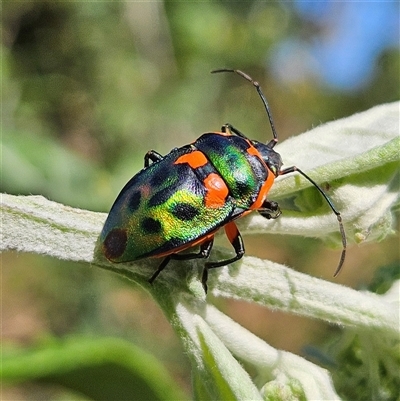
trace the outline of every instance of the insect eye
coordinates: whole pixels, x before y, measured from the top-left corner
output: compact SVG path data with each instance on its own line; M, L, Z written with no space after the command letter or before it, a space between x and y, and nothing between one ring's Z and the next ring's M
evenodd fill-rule
M273 163L270 162L272 161L268 161L267 165L269 169L270 170L271 170L274 175L277 176L277 172L278 172L277 166Z

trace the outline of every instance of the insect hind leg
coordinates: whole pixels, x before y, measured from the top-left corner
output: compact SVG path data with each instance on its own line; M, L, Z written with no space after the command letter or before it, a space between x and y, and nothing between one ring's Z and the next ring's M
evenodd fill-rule
M154 281L158 276L161 272L167 265L171 259L171 255L168 255L168 256L164 258L160 265L159 265L157 269L153 274L148 281L152 285Z

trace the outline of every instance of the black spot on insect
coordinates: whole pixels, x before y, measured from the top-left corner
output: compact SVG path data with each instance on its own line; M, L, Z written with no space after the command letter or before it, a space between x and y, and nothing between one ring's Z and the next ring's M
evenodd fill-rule
M149 234L155 234L160 232L162 227L161 228L161 224L159 221L152 218L146 218L141 222L141 226L144 231Z
M192 205L188 203L177 203L171 208L171 212L174 216L180 220L185 221L190 221L194 219L199 214L199 210L197 208Z
M105 239L103 246L104 248L104 254L107 259L111 260L118 259L124 252L126 248L127 240L127 235L126 230L117 228L109 232Z
M140 191L135 191L130 197L128 207L130 212L134 212L138 209L140 205L141 195Z
M149 199L148 203L148 207L153 207L161 205L168 201L173 194L174 193L174 189L170 187L168 187L157 192Z

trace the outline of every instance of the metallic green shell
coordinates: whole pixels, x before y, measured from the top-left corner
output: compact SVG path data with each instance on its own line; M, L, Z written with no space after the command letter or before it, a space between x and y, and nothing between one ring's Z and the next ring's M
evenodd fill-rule
M233 135L223 135L211 133L202 135L195 143L195 147L204 153L227 184L236 202L236 206L245 209L249 209L256 199L262 185L266 179L268 174L264 164L259 157L249 153L248 149L252 148L252 144L247 140L241 137Z
M168 154L164 159L151 165L144 169L131 179L121 192L114 204L109 214L101 234L100 239L105 256L110 260L116 262L123 262L130 261L148 256L154 256L166 253L190 243L222 226L227 222L235 209L235 200L229 195L222 207L211 209L204 205L206 190L202 181L205 171L194 170L187 164L174 164L175 160L182 154L187 153L187 149L182 148Z
M192 144L172 151L162 159L143 169L128 182L117 198L108 216L100 237L100 247L105 256L113 262L126 262L150 256L159 256L172 253L176 250L188 247L197 240L213 232L250 209L259 195L260 189L268 174L264 163L254 152L251 142L239 136L210 133L203 135ZM221 203L210 207L206 205L206 198L213 190L207 188L205 179L212 173L222 178L222 183L227 192ZM205 156L205 164L200 166L190 166L187 162L175 163L179 158L197 150Z

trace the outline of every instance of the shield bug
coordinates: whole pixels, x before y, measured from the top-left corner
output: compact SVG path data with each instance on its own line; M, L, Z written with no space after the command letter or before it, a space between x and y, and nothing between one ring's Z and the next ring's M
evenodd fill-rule
M276 219L281 213L278 203L267 199L267 195L276 177L297 172L310 182L321 194L337 218L342 239L343 248L335 276L339 273L345 259L346 239L341 216L325 193L317 183L296 166L283 169L280 155L274 151L278 138L268 104L258 82L240 70L220 69L211 72L234 72L248 81L255 87L266 111L272 131L273 139L266 144L251 139L229 124L225 124L219 132L206 132L192 143L173 150L164 156L153 150L147 152L144 158L144 167L124 187L115 201L107 218L99 238L101 251L108 260L115 263L128 262L149 257L164 258L149 280L151 284L172 259L181 260L208 258L212 248L215 234L222 226L235 251L235 256L224 260L206 262L202 274L202 285L207 292L208 269L227 265L241 259L245 252L243 240L234 221L256 209L266 219ZM180 253L185 250L199 245L199 252Z

